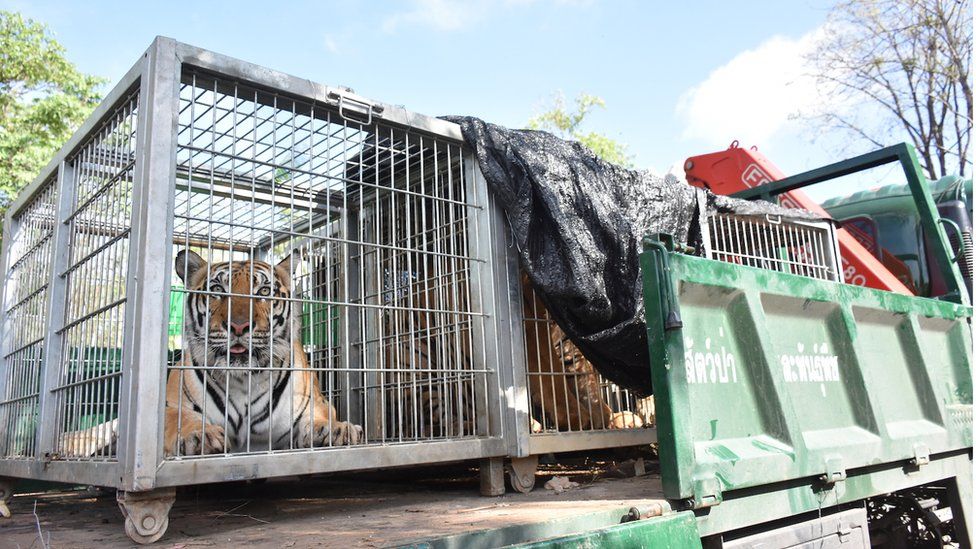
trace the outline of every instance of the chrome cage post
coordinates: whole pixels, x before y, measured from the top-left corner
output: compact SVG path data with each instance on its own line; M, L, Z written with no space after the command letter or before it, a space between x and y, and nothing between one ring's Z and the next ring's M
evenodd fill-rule
M63 319L65 314L66 298L66 280L59 274L68 269L70 234L61 220L68 219L75 197L73 182L75 171L72 165L67 162L61 162L58 173L58 206L56 216L56 222L59 229L55 233L54 254L53 258L49 305L47 343L44 355L47 364L58 364L62 363L63 338L54 319ZM58 412L55 398L47 390L41 390L40 415L38 425L38 445L42 456L50 456L56 449L56 433L55 424ZM52 388L58 385L59 372L57 368L47 367L43 369L42 388Z
M132 202L133 218L126 292L129 297L125 317L127 358L124 365L127 392L120 401L119 457L123 472L121 489L129 491L154 489L156 472L162 458L168 321L160 312L169 310L172 245L174 221L174 202L179 85L181 72L174 40L158 37L149 50L141 82L137 146Z

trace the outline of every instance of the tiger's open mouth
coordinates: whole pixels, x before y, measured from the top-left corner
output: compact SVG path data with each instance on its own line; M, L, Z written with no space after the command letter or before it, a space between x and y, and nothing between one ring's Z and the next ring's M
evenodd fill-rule
M248 352L248 347L244 345L240 344L235 344L230 347L229 350L230 353L235 355L244 354Z

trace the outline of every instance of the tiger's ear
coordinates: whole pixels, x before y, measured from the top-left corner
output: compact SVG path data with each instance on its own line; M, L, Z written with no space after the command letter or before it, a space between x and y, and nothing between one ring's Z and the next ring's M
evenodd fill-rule
M195 273L201 268L205 268L207 264L205 260L196 253L190 250L182 250L176 255L175 264L176 272L186 285L189 285Z
M291 277L292 272L292 265L301 261L303 257L302 248L294 249L294 250L283 258L275 267L277 269L281 269Z

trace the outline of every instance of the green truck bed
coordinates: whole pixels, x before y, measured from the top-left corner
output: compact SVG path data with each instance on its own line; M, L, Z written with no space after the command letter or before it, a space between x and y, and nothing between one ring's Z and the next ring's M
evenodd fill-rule
M972 368L971 308L954 303L913 297L703 259L666 250L660 243L652 242L642 257L665 497L699 513L698 530L703 535L721 533L932 482L950 481L964 500L971 502ZM970 530L971 503L953 510Z

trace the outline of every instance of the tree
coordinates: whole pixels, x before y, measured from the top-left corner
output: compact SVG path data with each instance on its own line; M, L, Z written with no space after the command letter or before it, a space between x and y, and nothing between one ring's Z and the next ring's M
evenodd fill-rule
M531 129L549 131L565 139L574 139L591 149L597 156L609 162L626 167L632 167L631 157L627 154L626 146L604 135L594 132L584 133L580 128L587 115L596 107L605 108L605 101L598 96L582 93L577 97L575 112L567 112L564 97L560 93L554 97L552 107L547 111L530 119L527 126Z
M46 26L12 12L0 11L0 210L4 210L17 193L32 180L98 103L102 79L80 73L72 63L66 59L64 47L55 40Z
M887 146L891 140L910 140L918 151L920 160L930 179L954 173L965 175L971 163L970 153L973 107L971 63L973 45L972 0L842 0L830 13L823 37L811 57L828 106L818 115L828 128L838 128L875 147Z

